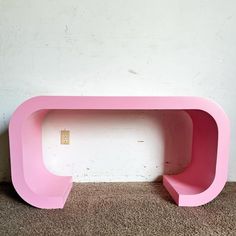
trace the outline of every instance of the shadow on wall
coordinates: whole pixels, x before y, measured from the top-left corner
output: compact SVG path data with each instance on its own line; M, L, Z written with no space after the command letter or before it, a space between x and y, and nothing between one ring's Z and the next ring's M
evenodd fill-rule
M10 166L10 158L9 143L9 139L8 130L4 130L0 135L0 182L9 182L11 181Z
M72 176L74 182L109 182L162 181L162 174L174 174L181 173L189 164L191 160L192 134L192 122L190 117L185 111L167 110L146 111L140 110L127 111L123 110L113 110L109 111L89 110L55 110L49 112L44 119L43 124L43 156L45 164L48 170L57 175L68 176ZM69 146L60 145L59 133L61 129L67 129L71 131L71 141Z

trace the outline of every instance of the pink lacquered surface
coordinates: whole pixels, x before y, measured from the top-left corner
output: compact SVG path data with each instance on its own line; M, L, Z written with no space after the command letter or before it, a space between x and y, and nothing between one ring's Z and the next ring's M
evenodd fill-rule
M181 173L177 175L165 175L163 178L164 185L178 205L183 206L197 206L207 203L216 197L222 189L227 179L227 173L230 131L228 118L220 107L216 104L206 99L191 97L95 97L49 96L42 96L30 99L19 106L11 118L9 130L12 178L13 184L17 192L25 201L34 206L41 208L63 208L64 205L72 186L72 178L69 176L57 176L49 172L44 165L42 155L42 148L41 125L44 118L48 111L56 109L69 110L67 109L106 110L182 110L187 112L191 118L193 123L193 138L192 157L191 164Z

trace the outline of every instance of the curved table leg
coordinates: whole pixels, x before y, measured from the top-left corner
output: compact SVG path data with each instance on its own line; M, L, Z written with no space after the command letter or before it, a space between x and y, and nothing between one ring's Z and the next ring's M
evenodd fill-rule
M179 206L198 206L207 203L216 197L220 192L224 186L227 179L227 159L223 160L226 153L222 156L222 150L227 152L228 145L224 141L224 137L228 135L228 127L224 126L225 130L221 129L221 127L217 127L217 124L214 118L204 111L190 110L186 113L188 113L192 119L193 125L193 134L192 157L189 167L182 173L175 175L165 175L163 178L164 185L171 195L172 197Z
M13 134L15 138L11 138L10 142L11 150L11 155L18 157L17 159L11 159L12 177L13 184L17 192L25 201L38 208L63 208L72 186L72 178L65 176L57 176L49 172L45 167L43 162L42 151L41 124L48 110L46 110L36 112L31 115L23 122L21 127L17 120L11 122L10 131L12 137Z

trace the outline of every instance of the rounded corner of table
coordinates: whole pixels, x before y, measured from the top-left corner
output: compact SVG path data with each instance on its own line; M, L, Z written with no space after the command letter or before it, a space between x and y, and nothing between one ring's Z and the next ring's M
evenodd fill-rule
M23 164L23 160L24 156L23 151L23 126L27 119L35 113L42 110L41 104L43 100L46 96L39 96L28 99L24 102L16 109L11 118L9 124L9 136L10 152L11 172L12 182L14 187L16 191L23 200L33 206L40 208L50 209L55 208L63 208L72 186L72 176L58 176L51 173L47 169L42 160L41 167L42 179L52 183L51 184L50 195L45 192L37 192L37 183L34 184L30 179L31 176L26 176ZM54 185L53 182L60 181L62 185L56 188L61 188L60 194L53 193L53 189ZM45 180L44 175L47 176Z
M190 162L190 164L182 173L175 175L163 175L163 183L165 187L173 198L177 205L182 206L199 206L208 203L214 199L222 190L227 180L228 157L229 153L230 131L230 127L229 120L226 114L222 108L218 104L213 101L209 99L198 97L193 97L189 99L189 103L193 104L192 108L191 106L186 110L189 115L192 118L191 110L201 113L205 113L204 118L213 128L215 122L215 128L217 135L216 155L211 158L215 158L215 166L210 166L215 169L214 176L210 182L205 185L204 183L200 186L198 191L194 191L192 192L187 189L191 189L193 185L197 184L193 182L192 186L187 183L185 183L185 179L191 178L191 172L194 168L194 163L192 166ZM201 175L201 168L194 172L199 172L199 179ZM193 121L197 123L199 119L192 119ZM196 178L194 178L196 183Z

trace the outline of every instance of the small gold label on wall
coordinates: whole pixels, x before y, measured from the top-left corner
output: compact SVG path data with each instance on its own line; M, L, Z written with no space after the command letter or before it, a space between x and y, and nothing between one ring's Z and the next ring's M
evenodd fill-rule
M61 144L65 145L69 145L70 143L70 131L68 130L61 130Z

